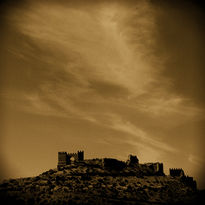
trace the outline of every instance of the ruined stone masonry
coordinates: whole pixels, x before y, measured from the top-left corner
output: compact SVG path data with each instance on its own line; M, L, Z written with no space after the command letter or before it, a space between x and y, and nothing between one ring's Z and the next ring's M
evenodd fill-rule
M183 169L181 168L171 168L173 169L169 169L170 175L170 176L175 177L181 178L180 179L181 181L188 186L189 186L196 190L197 189L197 185L195 179L194 181L193 177L186 176Z
M139 164L139 160L138 160L137 156L129 154L131 155L128 156L127 165L130 166L135 166Z
M137 156L133 155L130 154L127 161L120 161L116 159L110 158L97 159L92 162L92 163L97 164L103 169L108 170L115 170L120 173L128 173L125 171L129 171L129 170L133 171L134 175L139 176L165 176L163 167L163 163L156 162L154 163L144 163L140 164L138 159ZM58 152L58 163L57 167L59 171L67 165L69 165L73 163L85 162L84 157L84 151L77 151L76 153ZM171 168L173 169L169 169L169 173L170 177L179 178L180 181L189 186L195 189L197 188L196 181L192 179L194 178L192 177L186 176L183 169L175 168Z
M72 159L71 161L71 159L72 157L74 162L79 161L83 161L84 159L84 151L77 151L77 153L72 153L62 152L58 152L58 168L63 166L71 164Z
M185 175L183 169L173 168L174 169L169 169L170 175L171 176L176 177L180 177Z
M118 170L124 169L126 167L131 167L135 168L139 170L146 170L149 176L150 175L164 175L163 166L163 164L158 162L154 163L151 163L139 164L139 160L137 157L137 156L129 154L128 159L126 162L117 160L118 159L106 158L102 159L101 164L103 168L110 168ZM76 163L74 162L84 161L84 151L79 151L75 153L59 152L58 153L58 168L63 168L61 167L71 164L72 162ZM70 159L73 158L73 161Z

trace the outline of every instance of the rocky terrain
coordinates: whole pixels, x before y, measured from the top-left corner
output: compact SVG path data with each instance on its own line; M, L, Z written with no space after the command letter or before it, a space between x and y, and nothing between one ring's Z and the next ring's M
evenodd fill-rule
M0 185L0 196L2 204L72 204L122 204L199 204L203 204L201 200L204 194L191 186L187 185L180 177L174 177L162 175L160 176L153 176L149 174L149 170L142 170L138 167L117 167L102 166L101 160L86 160L82 162L77 162L58 169L51 169L35 177L12 179L3 181Z

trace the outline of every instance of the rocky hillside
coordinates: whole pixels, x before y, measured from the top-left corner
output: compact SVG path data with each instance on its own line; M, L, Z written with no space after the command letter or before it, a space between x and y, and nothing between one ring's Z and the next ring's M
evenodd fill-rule
M1 201L5 204L76 204L140 204L190 204L194 202L199 204L199 196L201 193L192 187L183 182L181 178L166 176L150 176L148 169L143 175L143 171L136 167L122 167L118 170L108 166L109 167L102 166L101 160L85 160L85 161L72 164L59 169L52 169L35 177L23 178L6 180L0 184L0 193Z

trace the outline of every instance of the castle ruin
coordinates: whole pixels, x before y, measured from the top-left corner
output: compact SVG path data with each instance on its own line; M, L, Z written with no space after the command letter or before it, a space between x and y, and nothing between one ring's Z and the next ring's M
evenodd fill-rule
M181 181L185 184L191 187L196 190L197 189L197 185L195 179L194 181L193 177L186 176L183 169L181 168L171 168L173 169L169 169L170 175L170 176L180 178Z
M72 160L71 161L72 157L74 162L79 161L83 161L84 159L84 151L77 151L77 153L72 153L62 152L58 152L58 167L60 167L71 164Z
M130 174L134 174L138 176L165 176L163 168L163 163L156 162L154 163L139 163L137 156L133 155L129 155L127 161L120 161L116 159L112 158L106 158L98 159L98 158L90 160L84 160L84 151L77 151L76 153L58 152L58 164L57 166L58 170L62 170L67 165L75 164L80 162L81 165L92 164L92 166L96 166L96 167L104 169L104 170L115 171L115 175L118 172L122 174L123 173ZM197 189L197 185L195 180L193 180L193 177L186 176L183 169L175 168L171 168L173 169L169 169L170 175L171 177L178 178L185 184L193 188L193 189Z
M155 162L157 163L147 163L140 165L143 167L146 169L152 170L151 171L151 173L155 173L155 175L164 175L163 163Z
M126 162L128 166L137 166L139 163L139 158L138 160L137 156L133 155L130 154L128 157L128 158L127 162Z
M183 169L173 168L171 169L169 169L170 175L170 176L175 177L180 177L185 176L184 171Z
M146 169L147 174L152 175L164 175L163 164L158 162L156 163L151 163L139 164L139 160L137 157L137 156L129 154L128 159L126 162L117 160L117 159L108 158L104 158L101 160L101 164L103 168L110 168L120 170L126 167L131 167L143 170L145 171ZM59 169L63 167L72 163L85 161L84 160L84 151L77 151L76 153L58 152L58 164L57 168ZM74 158L73 159L73 160L70 159Z

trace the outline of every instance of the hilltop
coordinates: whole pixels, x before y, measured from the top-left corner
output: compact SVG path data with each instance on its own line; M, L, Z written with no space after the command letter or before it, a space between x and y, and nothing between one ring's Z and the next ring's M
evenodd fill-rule
M194 202L199 205L199 194L203 195L194 186L187 183L184 177L179 177L167 176L162 173L153 174L152 170L139 165L126 165L122 162L115 159L92 159L72 163L58 168L59 169L51 169L35 177L23 178L6 180L0 184L0 197L4 204L76 204L99 204L103 205L114 204L182 204L190 204Z

